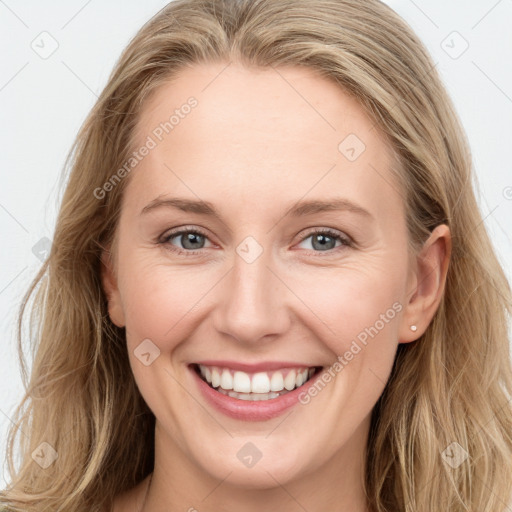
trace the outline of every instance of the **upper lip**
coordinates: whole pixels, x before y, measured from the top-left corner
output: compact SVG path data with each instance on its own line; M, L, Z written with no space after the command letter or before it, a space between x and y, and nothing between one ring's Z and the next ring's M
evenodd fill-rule
M279 370L287 368L301 368L305 367L310 368L320 366L309 363L304 363L293 361L294 362L286 361L264 361L257 363L245 363L236 361L224 360L202 360L194 363L194 364L215 367L219 367L242 371L244 372L251 373L262 372L272 370Z

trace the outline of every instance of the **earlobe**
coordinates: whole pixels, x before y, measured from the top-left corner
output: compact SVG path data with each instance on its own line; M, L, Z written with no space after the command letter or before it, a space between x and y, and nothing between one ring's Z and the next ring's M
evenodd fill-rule
M124 310L122 306L121 298L117 283L117 278L114 271L113 264L110 256L111 254L108 249L103 249L101 257L101 280L104 292L108 301L108 311L110 319L116 326L121 327L125 326Z
M408 343L416 340L425 332L440 304L444 291L451 253L451 234L449 228L446 224L441 224L434 229L416 259L416 270L413 277L413 287L409 291L409 301L405 309L400 335L400 343ZM411 329L411 325L415 325L417 329Z

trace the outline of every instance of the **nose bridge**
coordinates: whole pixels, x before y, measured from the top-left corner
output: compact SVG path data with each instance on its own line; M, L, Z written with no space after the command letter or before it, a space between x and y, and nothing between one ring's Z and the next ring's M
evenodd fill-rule
M248 236L236 247L233 257L233 267L228 278L224 284L223 293L218 305L216 327L219 332L230 335L239 341L248 343L255 342L268 335L275 335L285 331L287 327L287 315L285 305L285 287L275 275L272 270L273 264L272 252L269 247L265 247L252 236Z

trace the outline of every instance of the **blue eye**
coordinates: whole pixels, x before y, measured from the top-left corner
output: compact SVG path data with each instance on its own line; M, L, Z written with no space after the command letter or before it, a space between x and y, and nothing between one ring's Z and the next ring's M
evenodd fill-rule
M179 254L190 255L201 255L205 246L205 241L209 240L206 234L197 228L182 228L182 229L168 233L159 243L166 245L168 249ZM321 253L331 253L343 247L352 247L352 243L351 239L332 229L311 231L306 237L303 237L300 243L304 243L307 239L312 238L312 252ZM182 246L178 248L172 241L176 238ZM340 242L336 247L336 241Z
M313 231L301 240L301 244L310 238L312 238L312 247L319 250L313 252L332 252L334 249L345 246L352 246L351 240L336 231L329 229ZM336 247L336 240L340 241L340 245Z
M169 244L169 249L177 252L181 254L184 253L193 255L202 253L200 251L203 247L204 240L207 240L207 236L202 231L195 229L181 229L181 230L169 233L162 241L163 244ZM176 238L179 239L183 246L183 248L174 246L170 241ZM199 244L202 247L198 247Z

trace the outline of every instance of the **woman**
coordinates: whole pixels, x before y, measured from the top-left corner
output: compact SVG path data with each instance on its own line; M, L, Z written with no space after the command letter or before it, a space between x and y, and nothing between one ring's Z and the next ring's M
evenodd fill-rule
M11 454L18 437L23 461L18 469L11 463L12 481L0 500L9 510L148 512L167 510L348 510L360 512L456 510L505 511L511 496L512 458L512 376L506 320L511 308L510 288L484 229L471 186L471 163L465 135L427 52L408 26L390 9L376 0L214 0L177 0L158 13L129 44L78 136L72 155L72 168L56 227L51 253L25 300L37 289L35 308L41 319L38 343L27 393L10 437Z

